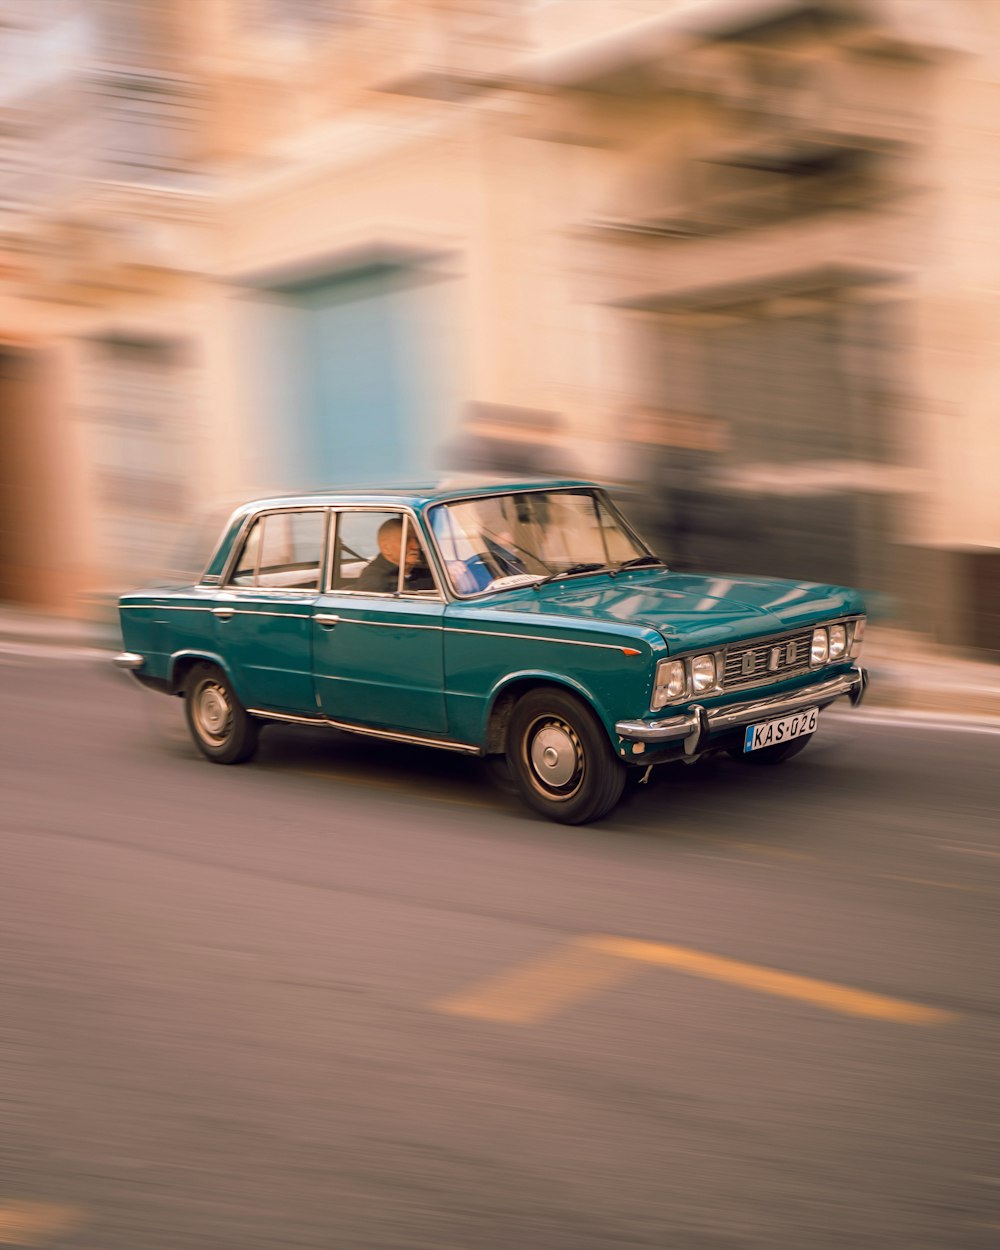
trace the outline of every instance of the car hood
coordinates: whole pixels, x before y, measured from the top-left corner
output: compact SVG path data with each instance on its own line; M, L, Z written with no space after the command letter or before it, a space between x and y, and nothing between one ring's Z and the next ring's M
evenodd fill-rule
M863 601L856 591L843 587L758 577L689 574L639 570L612 577L606 574L557 582L538 588L519 590L491 605L496 610L516 615L541 616L644 626L658 631L673 649L721 645L741 639L759 637L809 625L825 618L864 611Z

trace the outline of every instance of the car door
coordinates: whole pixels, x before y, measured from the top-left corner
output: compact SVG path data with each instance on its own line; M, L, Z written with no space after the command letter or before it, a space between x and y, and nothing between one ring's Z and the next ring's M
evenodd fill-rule
M335 720L399 731L440 735L447 731L443 685L443 630L444 598L433 572L416 579L398 571L392 580L379 544L379 535L386 527L401 526L399 542L404 553L415 538L425 562L427 549L413 515L397 508L360 508L339 509L331 539L329 588L318 600L314 616L313 657L317 702L325 715ZM372 570L387 574L381 589L370 588Z
M317 715L312 673L313 614L322 581L328 511L319 508L273 509L256 515L248 524L226 582L218 594L213 610L217 648L229 666L241 698L247 707Z

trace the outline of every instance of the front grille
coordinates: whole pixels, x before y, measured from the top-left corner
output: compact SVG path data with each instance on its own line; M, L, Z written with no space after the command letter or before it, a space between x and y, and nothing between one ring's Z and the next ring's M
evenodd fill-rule
M734 689L759 684L766 680L794 675L809 670L813 629L805 630L773 638L764 643L729 648L726 653L722 689Z

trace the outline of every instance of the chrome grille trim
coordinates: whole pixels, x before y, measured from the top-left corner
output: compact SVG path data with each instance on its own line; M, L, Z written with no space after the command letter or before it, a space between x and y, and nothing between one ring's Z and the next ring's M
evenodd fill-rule
M810 655L814 626L790 632L762 642L728 648L725 654L722 682L723 690L765 684L769 681L780 680L810 671Z

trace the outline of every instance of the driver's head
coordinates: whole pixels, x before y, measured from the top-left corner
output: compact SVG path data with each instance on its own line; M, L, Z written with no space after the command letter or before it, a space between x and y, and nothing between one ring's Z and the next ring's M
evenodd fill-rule
M401 518L390 518L381 525L378 532L378 541L381 553L387 561L398 566L400 562L403 522ZM417 535L411 527L408 536L406 558L406 568L409 569L421 562L421 550Z

